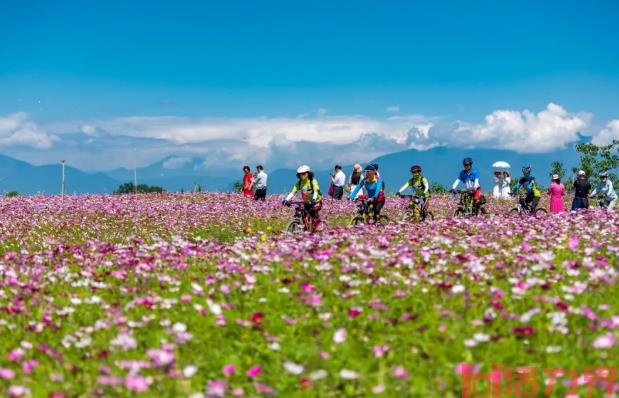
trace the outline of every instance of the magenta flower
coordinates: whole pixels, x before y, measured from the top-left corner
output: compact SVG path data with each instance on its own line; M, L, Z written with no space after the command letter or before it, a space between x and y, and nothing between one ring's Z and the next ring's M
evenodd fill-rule
M250 378L255 378L259 376L262 372L262 368L259 366L256 366L249 368L247 372L247 376Z
M230 376L235 373L236 367L234 364L229 364L223 367L222 373L227 377Z

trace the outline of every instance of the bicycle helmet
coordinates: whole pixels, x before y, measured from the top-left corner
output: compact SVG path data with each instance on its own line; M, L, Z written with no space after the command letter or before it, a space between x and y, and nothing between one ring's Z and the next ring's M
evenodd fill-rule
M421 166L417 165L413 165L410 170L412 174L413 173L417 172L421 173L422 171L422 170Z
M377 171L377 167L376 169L375 165L371 164L369 165L367 165L364 170L366 172L375 172Z
M377 163L373 163L369 165L372 166L373 166L376 172L377 171L379 170L379 165Z
M465 166L474 164L473 163L473 162L472 158L468 157L467 157L463 159L463 165Z
M525 166L523 166L522 169L523 174L530 174L532 170L532 167L529 165Z
M602 178L608 178L608 172L606 171L601 173L600 173L599 177Z
M298 176L303 173L308 173L312 171L308 165L301 165L297 170L297 176Z
M580 170L579 172L578 170L577 176L586 176L586 174L584 170Z

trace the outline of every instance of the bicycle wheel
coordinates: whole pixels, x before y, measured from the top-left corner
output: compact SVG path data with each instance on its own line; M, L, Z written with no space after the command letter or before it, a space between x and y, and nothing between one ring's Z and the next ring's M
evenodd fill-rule
M434 219L434 215L432 211L425 211L422 218L422 221L427 221L425 220L433 221Z
M288 225L286 229L287 233L297 233L301 232L305 229L300 221L301 220L292 220Z
M512 208L509 212L508 214L511 216L519 215L520 213L519 209L517 208Z
M360 225L364 223L364 221L363 217L359 216L356 216L352 218L349 224L349 225L354 226Z
M454 217L458 217L456 218L463 217L465 214L464 209L460 207L459 208L458 207L454 213Z
M546 209L542 208L537 208L534 213L536 216L539 215L544 216L548 214L548 211Z

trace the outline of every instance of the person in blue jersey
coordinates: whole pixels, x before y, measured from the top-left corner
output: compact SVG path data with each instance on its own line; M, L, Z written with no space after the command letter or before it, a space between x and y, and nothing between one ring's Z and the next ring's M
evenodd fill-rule
M365 167L364 172L365 176L350 194L348 199L353 200L356 198L359 191L364 188L367 194L367 198L370 200L369 205L373 207L374 217L376 221L385 203L384 186L382 179L378 176L376 168L374 165L369 165Z
M464 169L460 172L452 187L452 191L455 191L459 184L462 183L463 185L469 192L474 193L475 199L478 200L481 196L481 186L479 182L480 175L478 169L473 167L473 162L472 158L468 157L463 160L463 165Z
M468 157L463 160L463 165L464 169L460 172L458 178L455 180L451 190L453 194L460 183L462 183L465 188L468 192L473 198L476 204L480 201L482 192L481 187L479 180L480 176L479 171L473 167L473 162L472 158Z

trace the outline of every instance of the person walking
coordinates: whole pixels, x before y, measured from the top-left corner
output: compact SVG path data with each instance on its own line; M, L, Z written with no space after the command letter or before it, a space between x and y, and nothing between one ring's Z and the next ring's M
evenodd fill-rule
M254 195L254 200L259 200L264 201L266 200L268 175L264 171L263 165L258 165L256 168L256 176L253 182L253 186L255 190Z
M243 179L243 186L242 193L244 197L249 197L249 198L253 197L252 183L253 179L253 174L252 174L249 166L244 166L243 169L244 174Z
M549 208L551 213L559 213L565 211L564 202L564 197L566 194L566 190L564 186L560 181L560 176L557 174L553 174L551 180L551 184L547 191L550 196L550 206Z
M346 177L340 165L335 165L334 169L336 173L331 175L331 182L333 186L333 191L332 198L336 200L341 200L343 195L345 183L346 181Z
M349 178L349 184L346 190L349 193L354 191L359 183L360 183L362 172L362 166L359 164L355 164L353 168L353 172L351 174ZM362 193L360 191L357 196Z
M574 194L574 198L572 202L572 210L585 209L589 208L589 203L588 199L591 189L591 185L588 180L585 171L581 170L577 174L576 180L573 184Z

